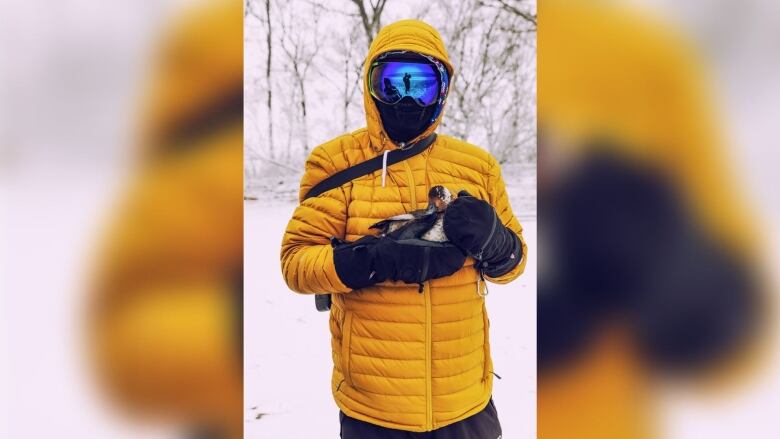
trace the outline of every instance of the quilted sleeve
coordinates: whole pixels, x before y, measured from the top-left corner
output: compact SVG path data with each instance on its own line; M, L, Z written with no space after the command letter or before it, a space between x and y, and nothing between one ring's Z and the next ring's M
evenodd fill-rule
M491 164L488 179L488 192L491 204L495 209L502 224L517 235L520 241L522 250L522 258L519 264L511 271L501 276L494 278L487 278L492 282L501 284L510 282L515 279L524 271L527 260L527 246L522 235L522 227L512 211L498 162L492 157L490 157Z
M323 145L314 149L307 161L302 179L299 197L301 201L288 224L283 238L281 250L281 265L284 278L290 289L296 292L305 294L328 293L343 293L351 291L341 281L336 272L333 260L333 250L329 241L332 236L344 238L347 214L347 201L343 189L336 188L314 197L302 200L309 189L337 171Z

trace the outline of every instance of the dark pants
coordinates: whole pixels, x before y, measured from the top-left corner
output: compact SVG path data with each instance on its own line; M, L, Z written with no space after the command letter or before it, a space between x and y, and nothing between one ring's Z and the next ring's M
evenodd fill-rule
M495 406L491 398L487 406L480 412L468 418L433 431L419 433L385 428L352 418L340 411L341 439L501 439L502 433Z

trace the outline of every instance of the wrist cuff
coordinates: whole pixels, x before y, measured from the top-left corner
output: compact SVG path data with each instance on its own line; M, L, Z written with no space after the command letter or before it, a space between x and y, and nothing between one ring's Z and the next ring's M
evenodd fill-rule
M489 277L494 278L499 277L513 270L519 264L523 257L522 246L519 238L515 233L504 227L505 237L508 241L506 248L511 250L503 254L499 257L495 257L490 260L486 260L487 265L484 269L484 274Z
M333 258L336 271L339 278L344 285L354 290L368 287L373 285L380 281L373 273L372 266L372 258L369 251L369 244L363 244L358 241L354 243L341 245L335 247L333 253Z

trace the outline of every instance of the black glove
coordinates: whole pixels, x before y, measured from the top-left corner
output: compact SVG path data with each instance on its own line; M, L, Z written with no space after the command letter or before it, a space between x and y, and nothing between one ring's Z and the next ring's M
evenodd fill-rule
M365 288L387 280L421 284L427 280L451 275L463 266L466 256L459 248L449 243L434 242L417 239L407 239L399 240L391 235L383 237L367 236L349 244L333 238L335 268L340 279L347 286L353 289Z
M502 224L494 208L485 201L471 196L466 190L458 192L458 196L446 209L443 223L444 231L450 241L479 262L479 267L488 277L497 277L507 273L516 267L522 258L522 247L518 236Z

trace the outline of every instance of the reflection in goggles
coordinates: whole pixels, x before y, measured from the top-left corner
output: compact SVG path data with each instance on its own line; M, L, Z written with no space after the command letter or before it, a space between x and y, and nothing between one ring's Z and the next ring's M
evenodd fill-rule
M410 96L419 106L429 106L435 103L439 97L439 72L430 64L415 62L376 62L370 69L370 92L373 97L387 104L394 104L400 101L404 96Z

